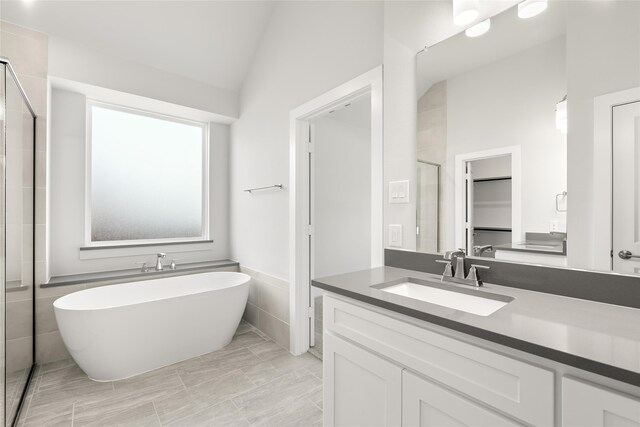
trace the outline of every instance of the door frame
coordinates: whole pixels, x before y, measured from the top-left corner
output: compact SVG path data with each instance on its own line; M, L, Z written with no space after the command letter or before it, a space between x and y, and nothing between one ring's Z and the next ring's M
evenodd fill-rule
M593 246L591 268L598 270L613 271L613 259L611 255L613 248L613 107L640 101L640 87L633 88L594 97L594 131L593 182L593 216L592 237Z
M372 203L371 216L371 235L372 241L371 268L384 265L383 216L383 67L379 66L301 105L290 112L289 122L290 132L290 176L289 180L290 198L289 222L290 258L290 352L296 356L309 350L310 317L312 313L309 306L310 250L310 229L309 224L310 204L309 185L310 181L308 156L309 152L310 120L343 103L367 93L371 93L371 144L372 180L371 199Z
M466 247L465 226L465 208L466 204L465 189L465 183L466 163L472 161L504 156L511 155L512 191L512 242L517 243L523 240L522 231L521 190L521 147L518 145L509 146L475 152L460 154L455 156L454 197L454 212L455 216L454 227L455 248L462 248Z

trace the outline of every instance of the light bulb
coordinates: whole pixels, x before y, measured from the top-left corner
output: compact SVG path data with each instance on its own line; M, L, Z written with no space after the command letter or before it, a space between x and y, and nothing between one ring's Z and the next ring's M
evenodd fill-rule
M526 0L518 4L518 17L523 19L527 19L535 16L543 12L547 7L547 0Z
M471 27L466 30L465 31L466 36L471 37L476 37L480 36L484 34L489 30L491 26L490 19L487 19Z
M454 24L460 26L469 24L475 20L479 15L479 0L453 0L453 16Z

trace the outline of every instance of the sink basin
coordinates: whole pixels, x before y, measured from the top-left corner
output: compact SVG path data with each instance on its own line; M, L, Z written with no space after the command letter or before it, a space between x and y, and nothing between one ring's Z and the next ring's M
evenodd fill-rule
M464 289L448 285L444 285L439 282L433 282L411 278L407 278L372 286L382 292L414 300L422 301L481 316L489 316L512 301L512 297L484 292L480 292L475 289Z

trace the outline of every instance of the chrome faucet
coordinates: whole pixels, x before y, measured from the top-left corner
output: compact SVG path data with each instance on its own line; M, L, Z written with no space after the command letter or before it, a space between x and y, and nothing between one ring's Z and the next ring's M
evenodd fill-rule
M464 263L465 255L465 250L461 248L457 249L459 250L453 251L448 251L444 254L445 259L452 260L455 255L456 259L456 266L454 272L454 277L456 278L465 279Z
M444 255L444 260L436 260L436 262L446 264L441 280L443 282L450 282L475 286L476 287L480 287L483 283L478 274L478 269L489 269L490 267L482 265L472 264L466 277L464 269L465 252L462 248L455 251L447 251ZM456 257L456 267L453 271L451 263L454 256Z
M485 252L492 252L493 250L493 246L491 245L486 245L482 246L473 246L473 251L475 256L480 256Z
M155 269L157 271L162 271L164 267L163 268L162 259L164 259L166 257L166 253L157 253L157 259Z

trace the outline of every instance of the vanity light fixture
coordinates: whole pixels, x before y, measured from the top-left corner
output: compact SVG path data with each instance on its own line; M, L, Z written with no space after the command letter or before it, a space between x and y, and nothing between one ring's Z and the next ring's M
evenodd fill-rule
M527 19L535 16L541 13L546 10L548 1L546 0L525 0L518 4L518 17L522 19Z
M561 131L562 134L567 134L568 130L568 124L567 101L567 96L565 95L562 100L557 103L556 106L555 112L556 128Z
M490 19L487 19L465 30L465 35L469 37L476 37L480 36L484 34L489 30L491 26Z
M479 17L479 0L453 0L453 19L455 25L461 26L469 24Z

